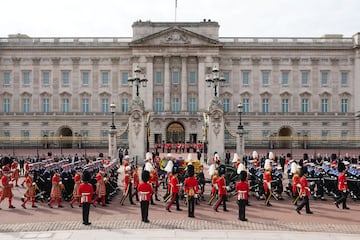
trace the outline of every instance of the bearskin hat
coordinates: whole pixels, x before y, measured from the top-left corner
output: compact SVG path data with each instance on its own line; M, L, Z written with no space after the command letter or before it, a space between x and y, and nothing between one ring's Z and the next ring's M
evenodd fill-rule
M245 181L247 177L247 172L245 171L241 171L239 175L240 175L240 181Z
M150 179L150 172L145 170L142 172L141 178L142 176L142 181L144 182L148 182Z
M307 167L303 166L301 169L300 175L302 176L308 173L308 171Z
M226 169L225 165L220 165L218 169L219 176L220 176L226 173Z
M290 158L292 158L292 154L291 153L287 153L287 157Z
M177 166L173 166L172 170L172 174L176 174L179 173L179 168Z
M336 160L337 159L337 155L334 153L332 153L331 156L331 160Z
M304 160L309 160L308 153L304 153L303 156L303 160L306 161Z
M188 165L187 168L187 173L189 177L193 177L195 172L194 170L194 166L192 165Z
M85 170L82 174L82 181L85 182L90 182L91 180L91 175L89 171Z
M7 156L5 156L2 161L2 164L5 165L10 164L11 163L11 159Z
M345 170L346 168L345 169L345 165L341 160L338 164L338 171L341 172Z

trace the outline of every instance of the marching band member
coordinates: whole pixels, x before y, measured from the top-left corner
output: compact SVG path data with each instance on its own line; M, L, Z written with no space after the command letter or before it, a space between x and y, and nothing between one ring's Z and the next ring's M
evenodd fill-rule
M9 204L9 208L11 209L15 208L12 204L13 193L12 192L13 183L11 180L11 174L10 169L8 165L10 164L10 159L7 157L5 157L4 162L5 166L3 166L2 171L3 175L2 173L1 182L3 187L1 196L0 200L0 204L6 198L8 198Z
M224 177L225 173L225 166L220 166L218 171L219 173L219 177L217 181L218 188L218 192L219 198L215 204L213 208L216 212L218 212L218 208L221 203L223 204L223 211L227 212L228 211L226 205L227 197L226 192L227 194L226 186L226 182Z
M62 184L59 172L59 169L56 169L56 173L53 175L52 180L52 185L51 194L51 199L48 204L49 207L52 208L52 203L57 200L58 208L63 208L63 206L61 204L62 191L61 186Z
M243 221L247 221L247 219L245 213L246 206L248 201L249 189L249 185L247 181L247 172L245 171L241 171L240 174L240 180L236 185L237 196L239 212L238 211L238 216L239 220Z
M313 213L310 209L309 199L310 193L309 184L306 178L308 173L307 168L305 166L301 168L301 175L300 182L301 186L299 194L303 197L303 199L299 206L295 209L298 214L301 214L301 210L305 205L306 209L306 213L309 214L313 214Z
M199 188L198 183L195 177L194 176L195 172L194 167L193 165L188 165L187 168L188 178L185 179L184 184L184 191L187 197L188 213L188 217L194 218L195 198L197 194Z
M104 168L102 167L100 167L99 171L96 176L95 178L97 182L96 187L96 196L92 203L93 203L93 206L96 207L96 202L99 200L101 200L101 204L103 207L106 206L105 198L106 194L106 188L104 176Z
M268 206L272 206L271 202L270 204L271 194L271 183L272 179L271 172L272 168L270 167L268 167L265 172L263 176L263 185L265 193L265 205Z
M70 204L71 208L73 208L73 204L77 201L79 202L79 207L81 207L81 202L80 200L81 196L79 192L79 188L81 181L81 169L79 166L77 169L76 167L76 172L74 178L74 187L72 195L72 201L71 199Z
M18 168L18 163L16 159L15 159L11 165L12 176L12 180L15 184L16 187L20 186L18 185L18 181L20 177L20 170Z
M166 206L166 210L169 212L171 212L170 208L174 202L176 205L176 210L178 211L182 211L182 209L180 209L179 200L180 185L177 177L178 177L179 170L177 166L174 166L172 171L172 175L170 183L170 187L171 195L172 197L170 201Z
M335 202L336 207L339 208L339 206L342 202L342 208L345 209L351 209L347 206L346 202L348 193L348 186L346 176L345 174L346 170L345 164L341 161L338 164L338 170L340 173L338 176L338 189L341 193L341 198L340 198L337 200Z
M26 208L26 204L30 199L32 202L32 208L37 208L37 206L35 204L35 185L36 185L33 181L33 179L32 172L28 171L25 174L25 181L24 179L27 189L24 195L26 197L21 205L25 210Z
M142 181L143 182L139 183L138 189L138 193L140 202L141 213L142 221L146 223L150 223L149 222L148 216L149 204L153 190L151 185L148 181L150 180L150 174L148 171L144 170L142 173Z

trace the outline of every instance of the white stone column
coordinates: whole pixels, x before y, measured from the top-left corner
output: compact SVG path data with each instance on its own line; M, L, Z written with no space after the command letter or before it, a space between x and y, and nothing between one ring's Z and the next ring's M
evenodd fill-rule
M187 92L188 81L187 74L187 58L186 56L182 56L181 61L182 59L181 76L181 111L186 111L188 107L187 104L188 102L187 97L188 99Z
M133 157L138 160L138 162L143 160L145 156L146 146L146 137L145 126L146 112L145 112L139 108L134 108L131 112L129 120L129 151L130 157Z
M148 56L147 58L146 56L146 74L145 76L148 81L147 83L147 87L145 88L143 88L143 97L145 108L145 110L151 110L155 107L153 107L154 102L153 91L154 82L153 75L154 77L153 70L153 58L152 56Z
M198 103L198 110L204 112L202 111L206 111L207 107L205 99L206 97L206 88L205 75L206 71L205 66L205 57L198 57L198 90L199 94Z
M169 57L165 57L164 72L164 111L170 111L170 86L171 82L170 69L170 59Z

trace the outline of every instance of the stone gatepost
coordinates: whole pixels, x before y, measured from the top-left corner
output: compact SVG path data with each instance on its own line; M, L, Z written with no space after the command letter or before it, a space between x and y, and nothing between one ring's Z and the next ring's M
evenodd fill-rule
M129 152L130 158L134 157L137 161L139 163L145 158L146 144L145 145L146 137L145 127L146 117L146 113L144 107L144 102L138 97L133 100L131 105L129 121L129 132L128 136L129 144Z
M207 133L208 151L208 159L212 160L211 159L213 156L214 152L217 152L223 163L224 159L224 127L225 129L224 120L224 114L222 109L222 105L220 99L216 96L211 102L209 106L209 110L207 114L208 116L208 129Z
M108 132L109 141L108 156L112 157L110 158L113 159L117 159L117 145L116 141L117 131L118 130L110 128Z

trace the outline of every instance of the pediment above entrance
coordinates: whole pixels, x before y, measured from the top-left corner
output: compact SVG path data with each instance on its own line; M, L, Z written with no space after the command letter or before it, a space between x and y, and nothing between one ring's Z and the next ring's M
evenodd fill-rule
M180 27L175 26L153 34L147 36L133 41L128 45L133 46L147 46L152 45L159 46L157 45L164 46L185 46L189 45L212 46L217 46L221 43L216 40Z

